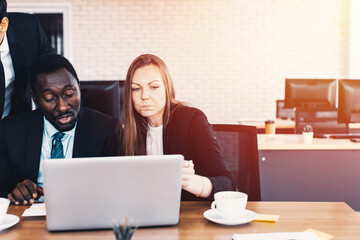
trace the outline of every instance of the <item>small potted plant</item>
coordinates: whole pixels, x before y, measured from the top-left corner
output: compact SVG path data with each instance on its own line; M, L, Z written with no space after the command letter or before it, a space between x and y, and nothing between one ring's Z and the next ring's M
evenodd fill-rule
M303 140L305 144L312 144L313 136L313 129L311 125L306 125L303 129L302 136L303 134Z
M132 225L128 223L128 220L126 216L125 218L121 225L118 224L118 222L114 221L113 229L114 235L115 233L116 240L130 240L132 237L137 227Z

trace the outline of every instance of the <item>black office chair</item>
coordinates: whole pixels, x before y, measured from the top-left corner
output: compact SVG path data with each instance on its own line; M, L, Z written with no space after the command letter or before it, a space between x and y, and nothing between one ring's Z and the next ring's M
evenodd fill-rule
M248 200L253 201L260 201L261 199L258 152L257 139L257 128L253 126L239 125L213 124L212 126L217 139L226 162L230 170L234 176L237 182L237 187L238 191L248 193Z
M123 104L124 86L124 81L120 80L116 81L80 81L80 85L81 93L82 104L87 107L91 108L119 119L121 114Z

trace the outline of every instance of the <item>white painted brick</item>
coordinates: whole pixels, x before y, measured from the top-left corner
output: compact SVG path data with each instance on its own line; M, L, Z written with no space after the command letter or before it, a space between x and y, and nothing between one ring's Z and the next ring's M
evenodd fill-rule
M124 79L128 67L133 59L143 53L154 53L163 58L168 65L174 81L177 98L190 102L204 111L212 123L235 122L240 118L270 118L275 116L275 100L284 98L284 86L285 78L335 78L348 76L348 55L349 1L340 0L200 0L66 0L73 5L73 34L74 64L81 80L101 80ZM50 0L28 0L32 2L55 2ZM11 2L23 2L23 0L11 0Z

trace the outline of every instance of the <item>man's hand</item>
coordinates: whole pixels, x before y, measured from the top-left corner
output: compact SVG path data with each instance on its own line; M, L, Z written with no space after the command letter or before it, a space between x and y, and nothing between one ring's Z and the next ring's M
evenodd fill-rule
M17 205L26 205L34 203L35 199L37 199L41 197L44 193L42 188L38 186L30 180L27 179L22 182L18 183L14 190L10 193L7 196L11 203Z

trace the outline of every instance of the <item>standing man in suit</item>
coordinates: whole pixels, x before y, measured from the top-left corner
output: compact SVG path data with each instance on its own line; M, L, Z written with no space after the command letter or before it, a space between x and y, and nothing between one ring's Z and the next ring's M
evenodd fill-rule
M35 61L30 71L30 79L31 95L38 109L33 111L6 117L0 123L0 197L8 197L11 202L17 205L22 204L26 205L32 203L43 194L42 185L42 170L41 163L42 159L58 158L113 156L117 155L117 144L115 132L117 122L115 118L81 106L80 96L79 81L75 70L69 61L60 55L48 54L41 57ZM64 179L64 181L71 181L71 179Z
M46 37L35 15L31 14L17 13L7 13L7 4L6 0L0 0L0 50L1 54L0 71L0 119L6 116L31 110L31 100L28 91L28 68L37 57L53 51L49 45Z

